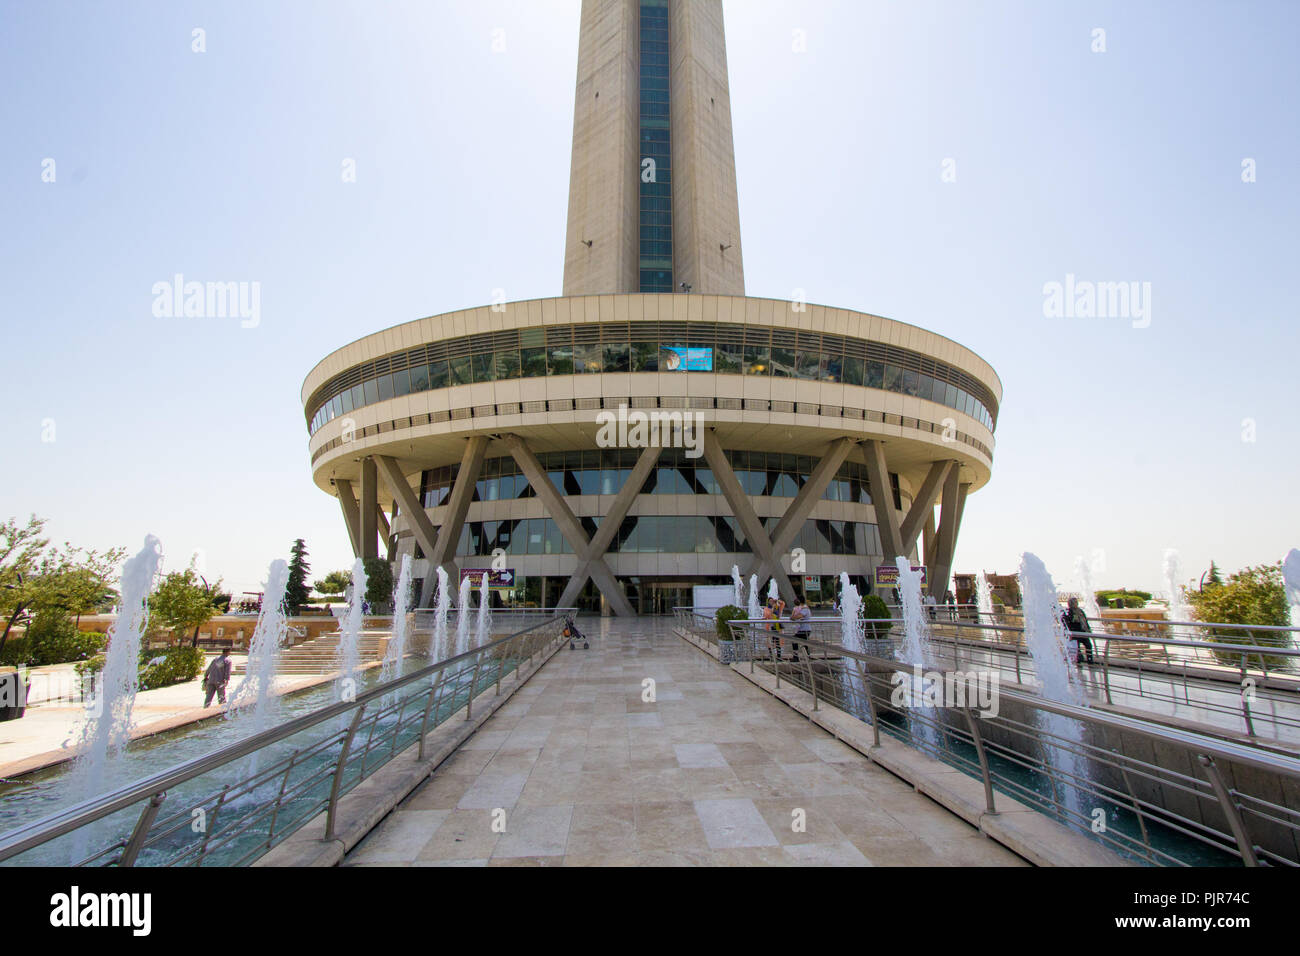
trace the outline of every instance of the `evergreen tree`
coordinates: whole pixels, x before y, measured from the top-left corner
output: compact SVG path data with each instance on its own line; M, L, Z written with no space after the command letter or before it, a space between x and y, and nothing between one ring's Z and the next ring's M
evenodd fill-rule
M1212 559L1211 565L1206 583L1207 586L1216 586L1224 584L1221 573Z
M304 540L300 538L295 541L292 547L285 601L287 613L291 616L299 614L303 606L309 603L310 588L307 582L310 566L307 560L307 551Z

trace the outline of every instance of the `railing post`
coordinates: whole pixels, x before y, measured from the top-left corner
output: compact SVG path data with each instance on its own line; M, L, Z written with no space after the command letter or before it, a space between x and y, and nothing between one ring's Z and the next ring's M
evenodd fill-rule
M1104 686L1107 704L1110 705L1113 703L1111 695L1111 689L1109 679L1109 653L1112 641L1107 637L1105 650L1103 654L1103 668Z
M206 819L206 825L204 829L204 838L195 864L201 866L221 808L231 787L228 785L222 788L221 794L210 818Z
M500 660L496 682L495 696L500 696L501 687L501 683L508 651L514 640L513 637L508 643L499 649Z
M417 753L417 760L423 760L425 756L425 739L427 735L430 713L434 706L438 692L447 671L444 666L438 673L430 689L423 715Z
M805 641L804 646L805 653L804 656L809 675L809 681L813 702L813 712L819 711L819 703L817 693L815 670L813 669L811 659L811 649L809 644Z
M979 759L986 800L986 809L989 814L996 814L993 789L989 764L983 741L977 725L977 719L973 716L971 707L962 708Z
M873 747L879 747L881 742L880 737L880 720L869 679L861 661L852 658L842 659L851 661L858 671L859 681L864 690L867 700L868 710L870 714L873 733Z
M119 867L133 867L147 837L149 831L166 797L166 791L152 795L142 812L119 860Z
M1213 758L1206 755L1198 755L1198 760L1204 768L1241 853L1244 865L1254 867L1260 865L1256 855L1238 805L1234 800Z
M291 755L287 766L273 807L267 835L267 847L269 848L275 832L275 825L280 807L282 803L288 780L300 750L295 749Z
M396 715L393 730L393 734L390 749L390 757L396 753L396 748L400 731L402 724L402 718L408 698L403 697Z
M343 742L333 778L328 806L324 839L328 841L334 839L336 813L342 777L353 739L367 705L363 702L357 709Z
M466 709L466 721L470 720L472 715L472 704L482 663L482 655L480 654L476 660L475 666L468 691Z

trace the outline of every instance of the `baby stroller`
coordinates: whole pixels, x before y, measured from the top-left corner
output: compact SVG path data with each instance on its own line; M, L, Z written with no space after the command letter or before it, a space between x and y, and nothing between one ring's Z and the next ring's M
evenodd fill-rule
M579 630L571 617L566 616L563 636L569 639L571 650L576 648L576 641L581 640L584 649L589 649L589 643L586 637Z

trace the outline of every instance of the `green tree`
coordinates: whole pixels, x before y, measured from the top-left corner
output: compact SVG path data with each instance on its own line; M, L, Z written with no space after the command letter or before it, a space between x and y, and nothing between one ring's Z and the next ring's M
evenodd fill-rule
M38 612L59 612L77 618L100 607L107 598L117 593L111 586L126 555L125 548L113 548L101 554L95 550L85 550L66 543L62 550L54 548L44 555L32 578L32 587L35 592L34 606Z
M308 553L303 539L299 538L295 540L291 550L285 599L286 611L290 617L299 614L303 606L309 603L310 589L307 583L310 566L306 559Z
M1215 586L1223 584L1223 579L1221 574L1214 561L1212 560L1207 579L1204 586Z
M383 558L367 558L364 562L367 579L365 599L370 605L373 613L386 613L392 599L394 582L391 565Z
M47 520L31 515L25 526L19 526L16 519L12 518L0 525L0 613L4 616L5 626L0 638L0 651L2 651L13 624L29 612L35 598L31 579L41 557L50 542L41 536Z
M1288 626L1291 621L1280 562L1247 568L1229 575L1226 581L1216 584L1207 582L1204 588L1196 590L1184 588L1184 596L1199 621L1214 624L1223 624ZM1229 627L1210 628L1209 639L1221 643L1256 645L1286 648L1292 647L1289 632L1254 631ZM1216 651L1215 655L1224 663L1236 666L1240 664L1240 656L1227 651ZM1284 666L1290 659L1274 655L1262 655L1269 668Z
M150 622L173 630L178 638L183 639L186 631L193 627L192 647L197 647L200 627L217 614L221 582L211 585L197 574L192 565L183 572L172 572L165 575L149 599Z
M331 571L324 578L314 582L314 590L323 595L336 596L344 594L351 581L351 572L345 570Z
M100 608L117 594L111 586L126 550L117 547L102 553L65 544L61 547L50 548L48 539L41 536L46 521L33 515L21 528L13 518L0 525L0 612L5 618L4 632L0 636L0 652L14 623L26 615L42 618L46 631L55 627L56 618L69 619Z

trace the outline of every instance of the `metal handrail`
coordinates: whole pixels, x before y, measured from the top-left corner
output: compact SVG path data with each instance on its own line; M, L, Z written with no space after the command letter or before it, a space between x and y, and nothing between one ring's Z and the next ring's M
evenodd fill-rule
M563 618L552 618L379 685L357 695L354 699L330 704L209 754L205 754L104 795L94 797L4 834L0 834L0 862L95 823L147 799L165 798L167 792L207 773L233 763L312 728L324 725L342 716L355 713L347 740L352 739L368 704L392 698L393 692L438 675L429 690L430 698L447 684L441 677L473 659L478 667L484 659L549 626L562 624ZM233 786L249 793L265 782L253 784L260 777L279 776L284 759ZM328 750L338 739L337 731L308 748L318 753ZM348 750L346 746L329 772L341 775ZM396 704L378 707L370 718L374 722L391 712ZM328 807L332 815L342 788L336 785L331 793ZM290 766L304 759L301 750L286 758ZM420 738L421 744L428 729L428 714L426 710ZM468 685L471 703L477 681ZM145 812L158 813L152 802ZM562 638L556 633L550 639L556 643ZM210 797L191 806L203 806ZM278 810L282 802L278 797L274 808Z
M1283 778L1289 786L1300 786L1299 758L1125 715L1062 703L1023 692L999 689L1001 709L1012 703L1028 714L1050 714L1092 729L1089 733L1065 738L1030 719L1028 723L1004 715L979 715L983 726L997 729L1004 740L994 743L975 723L970 709L941 704L939 712L917 707L895 708L890 697L895 683L885 676L913 666L881 655L853 651L806 634L798 640L821 651L820 664L854 671L862 689L845 680L839 701L828 697L823 687L815 692L821 701L863 718L868 712L877 744L882 727L915 748L932 753L983 781L989 811L995 812L995 789L1040 807L1046 804L1069 825L1087 832L1091 821L1061 795L1070 789L1135 813L1141 834L1131 835L1116 831L1093 835L1106 845L1153 863L1187 863L1176 852L1152 842L1152 825L1239 857L1247 866L1266 862L1300 866L1300 810L1227 786L1218 767L1219 762ZM1204 772L1205 780L1084 741L1099 737L1101 732L1134 736L1184 754ZM775 635L758 621L729 621L732 632L756 648L749 661L811 693L815 687L802 685L804 669L788 660L763 659L760 653ZM1135 778L1218 807L1227 829L1208 823L1202 814L1178 812L1145 796L1134 784ZM1066 764L1053 766L1047 752L1072 754L1085 762L1114 769L1123 780L1124 791L1076 773ZM1045 774L1053 787L1049 799L1009 774L1013 766ZM879 719L881 708L907 718L907 729L901 730ZM942 720L943 708L961 715L961 725ZM975 759L954 747L954 740L974 749ZM997 756L1005 768L992 769L986 750ZM926 667L926 672L947 676L955 671ZM1018 748L1008 745L1007 738L1025 744Z

